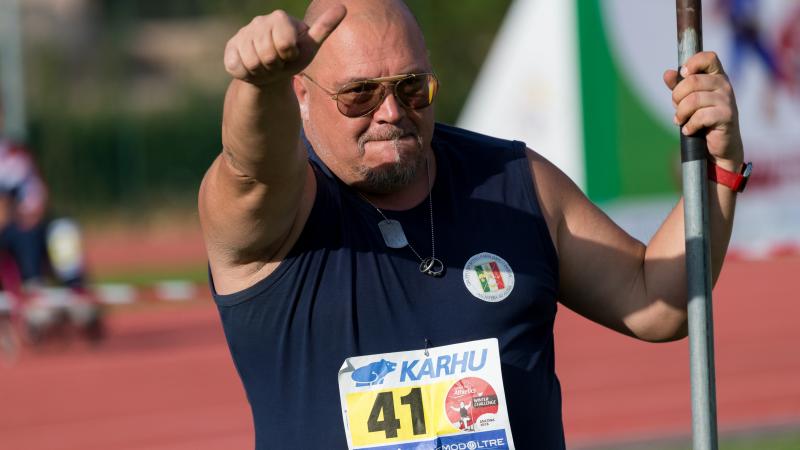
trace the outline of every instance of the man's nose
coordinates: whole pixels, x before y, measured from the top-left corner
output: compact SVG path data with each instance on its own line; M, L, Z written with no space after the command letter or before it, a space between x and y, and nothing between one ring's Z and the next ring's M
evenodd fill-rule
M402 104L396 98L392 89L388 89L387 93L381 104L377 108L373 114L373 120L379 123L396 123L406 116L406 111Z

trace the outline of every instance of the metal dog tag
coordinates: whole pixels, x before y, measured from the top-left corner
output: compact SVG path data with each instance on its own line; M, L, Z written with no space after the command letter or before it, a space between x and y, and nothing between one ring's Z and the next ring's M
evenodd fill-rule
M407 239L401 224L395 220L387 219L379 222L378 225L386 245L390 248L398 249L406 247L408 243Z

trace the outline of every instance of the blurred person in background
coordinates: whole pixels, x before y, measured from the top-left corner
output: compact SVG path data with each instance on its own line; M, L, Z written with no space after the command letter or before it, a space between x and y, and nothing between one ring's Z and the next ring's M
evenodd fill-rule
M25 320L27 340L37 344L67 323L73 325L90 341L96 342L103 338L105 332L100 304L87 288L79 226L69 218L49 218L47 187L37 168L32 155L25 147L11 141L3 136L3 109L0 103L0 258L4 258L0 267L1 288L22 298L21 312ZM49 286L68 286L66 296L47 290Z
M0 98L0 251L6 251L15 261L25 287L28 291L43 284L46 248L46 216L48 195L46 186L38 171L31 153L24 147L5 138L3 134L4 124L4 114Z
M232 79L225 99L222 131L223 149L204 177L199 194L199 212L209 258L211 285L234 362L245 387L254 417L257 449L346 448L350 414L361 414L372 436L396 436L403 423L394 416L394 403L341 404L338 387L360 382L375 395L387 376L423 377L404 365L382 359L379 354L455 344L473 348L482 339L497 338L510 427L517 449L565 449L561 410L561 391L554 367L553 325L558 302L611 329L645 341L660 342L686 337L686 281L682 202L676 206L647 245L635 240L600 211L559 169L520 142L502 140L435 123L433 105L438 87L420 27L401 0L314 0L301 21L280 11L257 17L228 41L223 61ZM711 167L738 180L744 156L732 89L715 53L702 53L693 57L680 72L669 70L663 75L676 109L675 121L686 134L705 133ZM722 179L709 182L712 277L718 278L729 241L738 186ZM372 355L376 362L353 370L352 380L347 379L349 357ZM433 422L442 413L418 404ZM414 423L414 435L425 432L425 420ZM401 403L414 405L409 393Z

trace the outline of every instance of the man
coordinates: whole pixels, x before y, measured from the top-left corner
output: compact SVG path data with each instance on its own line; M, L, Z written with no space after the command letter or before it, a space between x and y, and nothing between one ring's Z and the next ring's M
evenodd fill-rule
M682 204L677 205L647 246L630 237L596 208L562 172L522 143L503 141L434 123L433 102L438 87L417 22L401 0L318 0L311 3L303 22L278 11L254 19L228 42L223 62L233 78L225 99L222 153L208 170L199 192L199 209L209 257L212 285L232 355L253 409L257 448L344 448L355 442L353 413L364 414L366 439L385 434L388 444L408 422L395 417L414 410L414 388L398 402L388 399L392 375L415 377L410 364L395 367L378 355L448 345L497 338L504 390L484 403L494 411L506 407L516 448L564 449L559 383L554 372L552 326L558 301L599 324L646 341L668 341L686 336L686 307ZM676 121L688 135L705 130L714 164L735 173L742 164L743 155L732 90L714 53L701 53L687 62L682 83L674 70L664 73L676 107ZM339 398L337 375L344 359L371 354L384 368L373 409ZM710 182L713 275L718 276L730 236L736 194L729 187ZM424 434L437 410L425 408L413 430Z
M81 247L79 227L72 220L64 218L54 219L48 217L48 194L46 185L37 168L33 157L26 148L4 138L0 135L0 248L1 256L10 258L18 272L20 285L10 271L2 274L3 281L9 284L0 287L26 299L24 313L28 328L31 332L58 317L57 311L44 300L46 296L45 286L54 281L69 288L74 303L65 309L74 323L82 327L91 340L100 339L103 333L99 305L96 298L87 291L85 284L86 278ZM3 128L2 106L0 102L0 132ZM8 271L10 266L4 264L2 271Z
M47 204L47 191L30 154L26 149L4 138L0 135L0 250L9 252L16 262L23 282L28 285L39 285L42 280L45 257L45 216ZM0 104L0 132L3 128L2 104Z

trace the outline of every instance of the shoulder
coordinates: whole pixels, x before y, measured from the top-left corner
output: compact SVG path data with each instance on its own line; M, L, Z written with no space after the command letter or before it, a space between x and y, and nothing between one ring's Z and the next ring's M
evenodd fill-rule
M479 167L481 171L491 171L506 170L508 165L512 164L522 170L532 178L538 199L542 206L553 212L553 220L561 211L561 206L571 198L580 194L580 189L569 179L565 173L539 153L527 147L524 142L499 138L448 125L437 123L433 139L433 146L439 150L444 150L452 165L455 160L463 160L465 164L471 167Z
M460 150L465 148L478 150L497 149L505 149L522 153L525 148L524 142L503 139L483 134L457 127L440 123L436 123L433 139L434 145L454 145L458 146Z
M558 193L566 189L573 192L577 188L572 182L561 170L539 153L527 147L524 142L499 138L448 125L437 123L435 130L433 141L434 146L451 150L466 157L481 157L481 165L492 165L492 161L507 163L512 160L519 160L524 164L525 170L530 172L541 195L558 197Z
M523 142L503 139L448 125L437 123L432 142L432 146L436 152L437 158L442 157L448 167L455 172L462 172L466 176L473 175L477 181L491 176L506 173L518 177L520 170L526 170L526 147Z
M542 155L527 147L524 142L499 138L447 125L437 123L434 135L433 144L435 148L445 151L451 166L459 165L465 168L463 174L474 174L481 177L510 171L517 175L514 180L522 180L533 185L533 194L544 219L553 242L557 243L559 229L563 226L565 211L569 210L571 205L581 202L582 193L575 183L562 171Z
M552 240L560 256L561 238L569 232L564 229L567 222L566 217L569 213L580 217L581 211L589 202L576 183L572 180L558 167L542 155L531 149L526 148L527 161L540 207L548 227Z

